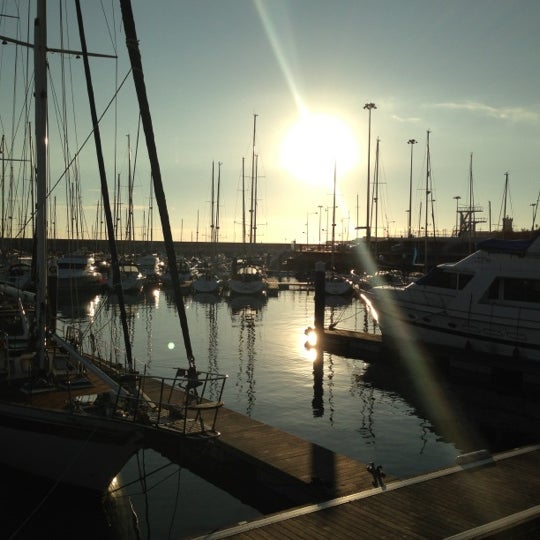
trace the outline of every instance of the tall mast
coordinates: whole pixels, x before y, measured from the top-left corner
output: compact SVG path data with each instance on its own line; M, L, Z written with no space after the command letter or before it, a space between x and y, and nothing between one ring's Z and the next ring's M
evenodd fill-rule
M331 266L330 270L334 271L334 260L335 238L335 229L336 225L335 221L336 207L336 181L337 181L336 177L337 175L336 170L337 166L335 161L334 163L333 188L332 222L331 227L332 225L331 246Z
M211 185L211 222L210 226L211 230L210 241L213 243L215 240L215 220L214 215L215 209L214 194L215 190L214 183L214 177L215 165L213 160L212 162Z
M250 213L250 243L254 243L254 214L255 210L256 188L255 160L256 138L256 126L257 114L253 114L253 128L252 147L251 170L251 190Z
M472 236L473 232L473 212L475 211L474 195L473 186L473 154L471 151L470 158L469 181L469 206L470 204L469 213L469 222L468 226L469 232L469 253L473 252L472 251L472 244L473 240ZM474 228L476 231L476 226Z
M218 166L217 189L216 197L215 220L215 243L217 244L219 241L220 217L219 205L220 199L220 194L221 172L221 168L222 162L218 160Z
M36 181L37 185L36 194L36 218L35 222L36 232L36 319L37 344L43 345L46 339L47 295L47 175L47 88L46 65L47 42L46 19L46 0L39 0L37 4L37 14L34 24L34 60L35 82L35 134L36 156ZM43 346L38 346L39 356L39 365L43 368L45 364L45 354Z
M429 188L430 184L430 148L429 144L430 132L428 129L427 134L426 175L425 198L425 221L424 225L425 227L424 231L425 235L424 250L424 270L427 271L428 267L428 206L430 190Z
M242 242L245 246L246 240L246 212L245 189L245 157L242 157Z
M139 105L146 141L148 154L151 166L156 200L159 209L163 232L163 236L170 269L176 308L179 316L186 352L191 369L195 369L195 360L193 354L186 313L182 295L176 261L176 254L174 248L171 228L155 141L153 126L148 101L142 66L142 63L131 3L129 0L120 0L123 21L126 34L126 43L129 54L133 77Z

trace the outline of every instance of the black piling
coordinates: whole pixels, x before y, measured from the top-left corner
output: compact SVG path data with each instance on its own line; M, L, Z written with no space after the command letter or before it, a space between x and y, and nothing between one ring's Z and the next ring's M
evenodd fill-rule
M320 261L315 264L315 311L314 322L318 340L322 340L324 332L324 320L325 298L325 262Z

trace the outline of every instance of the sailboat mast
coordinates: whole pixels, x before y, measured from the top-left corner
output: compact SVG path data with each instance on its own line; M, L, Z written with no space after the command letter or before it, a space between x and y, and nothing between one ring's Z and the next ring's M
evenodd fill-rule
M471 151L470 157L469 180L469 221L468 226L469 232L468 247L469 253L472 253L472 244L473 240L472 236L473 232L473 214L475 206L474 202L473 179L473 154Z
M215 164L212 160L211 179L211 222L210 227L211 231L210 238L212 244L215 240L215 230L214 232L215 224L215 220L214 216L215 208L214 196L215 190L214 182L215 174Z
M429 200L430 188L429 190L430 182L430 141L429 143L430 136L430 132L428 129L427 134L426 173L425 200L425 220L424 224L425 228L424 231L425 235L424 244L424 269L427 273L428 263L428 216Z
M219 241L219 232L220 224L219 226L220 218L219 206L220 196L221 170L222 162L219 160L218 165L217 189L216 198L215 221L215 243L217 244Z
M246 217L245 184L245 157L242 157L242 242L244 246L246 242Z
M331 270L335 269L334 268L334 260L335 238L335 229L336 225L335 221L336 221L335 217L336 211L336 184L337 180L336 176L337 174L336 170L337 166L335 161L334 164L333 188L332 222L331 249Z
M257 114L253 114L253 130L252 147L251 170L251 186L250 209L250 243L254 243L254 213L256 187L255 162L256 134L256 126Z
M187 356L191 368L195 370L195 363L189 334L189 330L176 262L176 255L173 244L172 234L157 152L152 122L150 113L137 36L131 3L129 0L120 0L123 22L126 35L126 43L130 59L131 67L143 125L154 185L156 200L160 214L166 251L170 269L175 302L179 317Z
M108 231L109 246L112 264L113 283L116 289L118 297L126 354L126 360L130 370L133 366L132 352L123 290L122 290L119 264L119 258L116 243L113 218L102 150L101 136L96 108L87 50L86 38L85 35L81 9L80 0L75 1L83 59L94 136L104 209Z
M35 82L35 128L36 162L36 218L35 222L36 232L36 319L37 344L44 344L46 339L47 295L47 170L46 162L47 156L47 88L46 65L47 40L46 19L46 0L39 0L37 4L37 13L34 24L34 60ZM38 346L39 356L39 365L43 368L45 364L45 354L44 347Z

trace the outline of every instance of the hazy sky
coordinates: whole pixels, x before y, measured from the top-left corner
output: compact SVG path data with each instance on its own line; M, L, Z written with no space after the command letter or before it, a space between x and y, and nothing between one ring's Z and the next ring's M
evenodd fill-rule
M412 227L415 234L424 225L427 135L430 130L431 183L437 232L451 234L456 222L456 204L469 205L471 155L475 207L483 208L481 230L500 228L506 171L508 175L507 215L514 218L514 229L530 228L540 187L540 72L538 61L540 50L540 2L534 0L170 0L132 1L164 184L176 240L209 240L212 161L220 171L220 240L242 241L242 161L245 157L245 187L250 187L253 127L256 113L256 153L258 157L257 242L292 242L325 240L331 219L334 161L337 173L336 239L353 240L366 223L368 119L365 103L376 103L371 115L371 179L374 183L377 138L379 142L377 216L377 236L407 234L412 147ZM141 237L149 203L149 177L142 137L136 160L137 116L131 77L119 93L117 106L111 108L103 124L110 189L117 177L126 190L128 133L132 152L136 236ZM117 46L119 60L91 60L99 111L103 110L128 70L124 36L108 37L121 27L119 3L108 1L82 2L89 50L112 54ZM10 141L25 90L19 85L17 105L12 106L14 57L5 46L0 51L0 128ZM89 146L80 155L80 194L88 229L95 227L99 182ZM88 136L87 105L81 97L64 105L69 117L76 111L78 145ZM66 26L70 37L62 46L50 14L49 47L80 49L76 25ZM82 62L73 58L64 82L81 87ZM56 92L61 88L60 55L50 57L51 80ZM5 0L0 11L9 14L25 10L27 4ZM13 36L17 28L13 19L0 20L0 34ZM60 184L56 191L58 213L65 203L66 189ZM58 2L49 0L50 12L57 11ZM64 14L75 13L71 1ZM77 146L72 140L69 153L75 154ZM27 23L21 18L22 33Z

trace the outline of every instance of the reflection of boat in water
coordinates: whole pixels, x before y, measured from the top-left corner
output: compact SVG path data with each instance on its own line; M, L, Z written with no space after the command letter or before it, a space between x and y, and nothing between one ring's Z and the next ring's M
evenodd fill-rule
M387 392L389 396L397 396L411 405L417 411L413 416L426 419L426 435L450 441L461 452L471 452L481 449L486 449L491 452L498 452L537 442L540 436L540 409L536 393L536 384L529 394L518 386L513 386L508 379L493 381L484 371L472 376L470 371L464 372L459 368L443 367L437 360L430 361L423 367L421 375L409 364L396 358L395 361L367 363L357 379L351 379L352 385L351 390L372 388Z
M219 303L222 299L220 295L214 292L197 292L192 295L193 300L200 303L205 304L215 304Z
M77 295L68 295L64 298L61 297L58 302L57 309L58 317L71 320L83 320L88 319L95 310L101 299L101 296L88 292L84 293L80 291Z
M230 307L233 314L237 314L243 311L248 310L255 312L261 311L267 303L268 299L266 295L249 295L245 295L231 296L228 301Z
M429 345L449 347L469 352L540 361L540 236L530 240L487 240L479 244L479 250L457 262L441 264L424 276L405 287L375 287L366 293L375 306L383 335L400 340L418 340Z
M352 302L352 295L339 295L325 294L325 305L330 308L342 307L350 305Z

